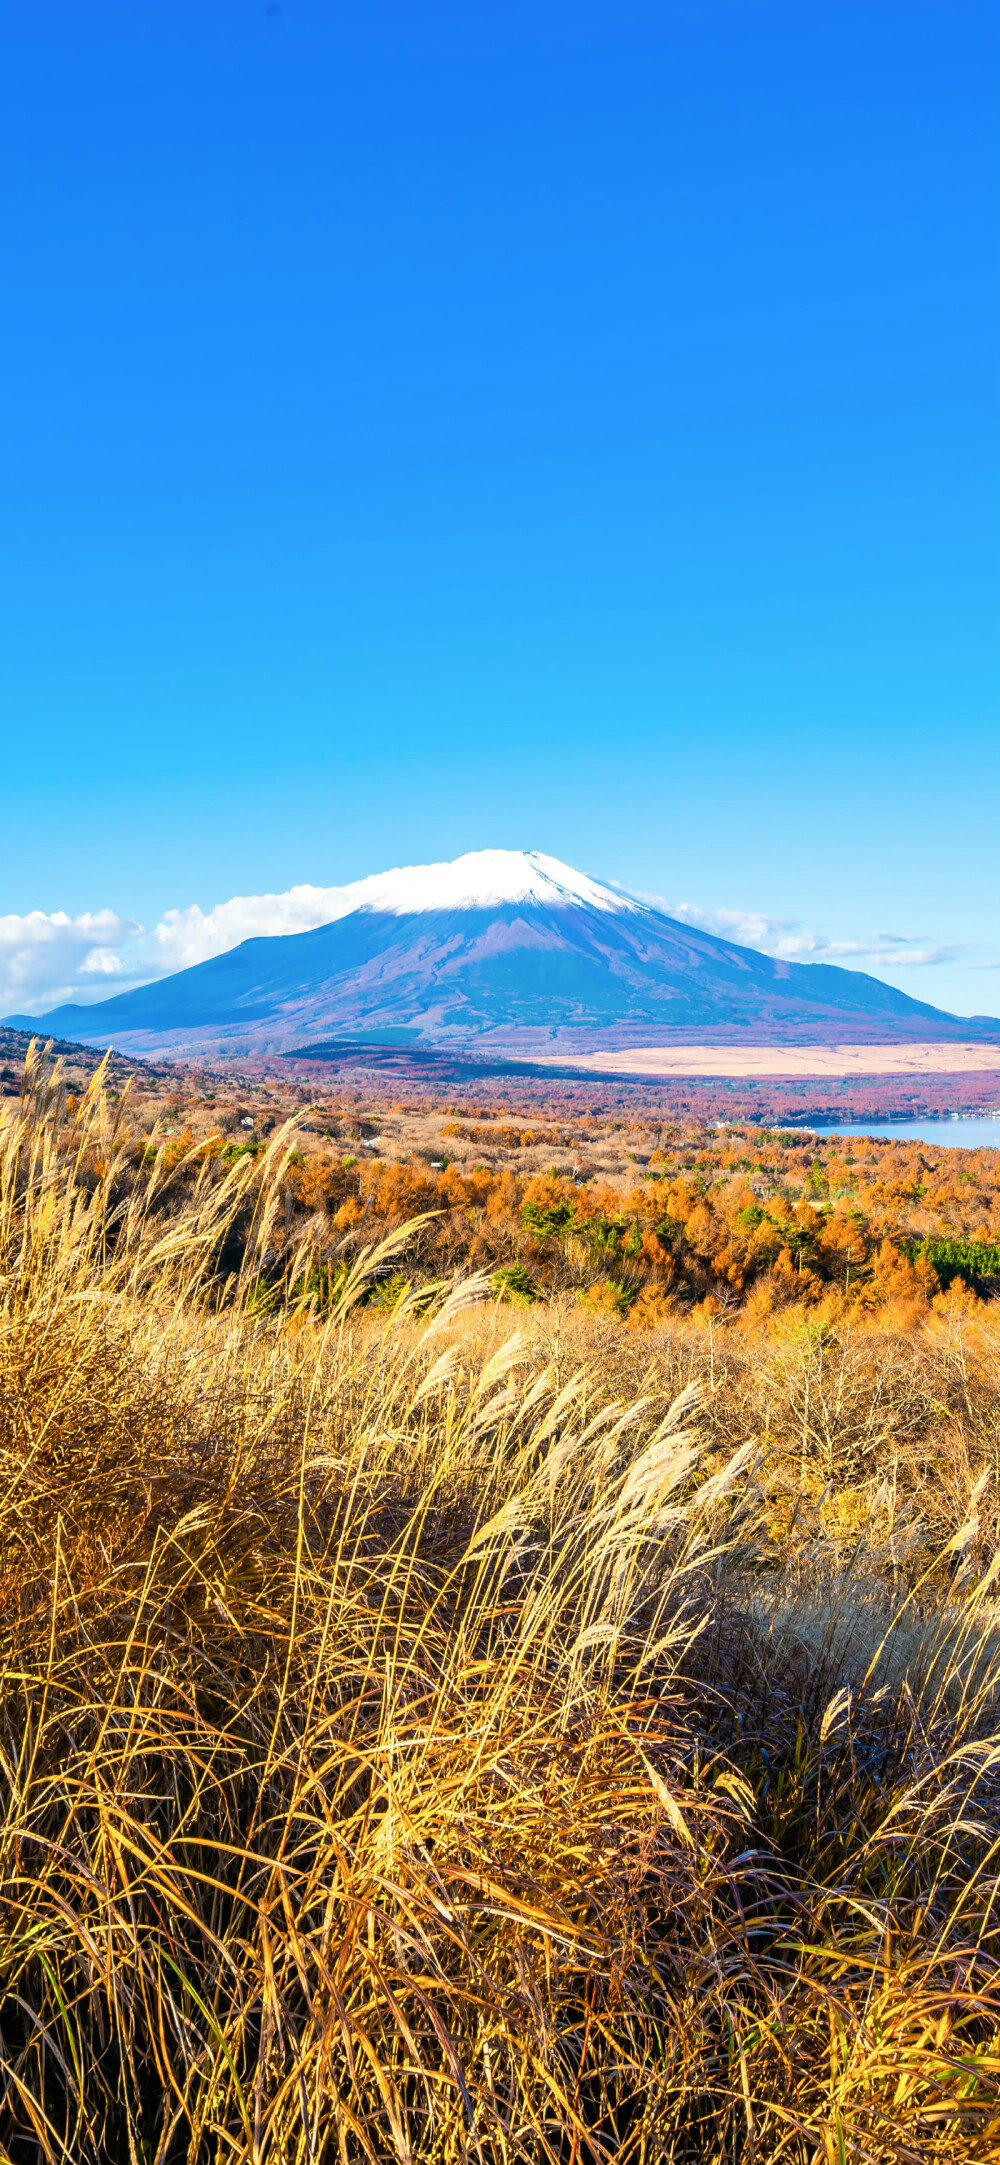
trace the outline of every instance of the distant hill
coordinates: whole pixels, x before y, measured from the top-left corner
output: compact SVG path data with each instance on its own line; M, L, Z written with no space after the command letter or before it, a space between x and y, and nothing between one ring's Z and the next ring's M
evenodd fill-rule
M783 962L683 924L552 859L533 852L483 851L443 864L385 873L344 890L345 914L311 932L249 940L221 956L96 1005L63 1005L42 1018L10 1017L12 1023L140 1052L279 1051L339 1035L376 1042L440 1045L519 1055L665 1044L692 1037L747 1043L887 1042L896 1039L998 1041L1000 1020L954 1017L864 974L826 965Z
M56 1036L45 1019L19 1018L24 1027L18 1027L19 1017L0 1022L0 1096L16 1095L20 1087L20 1073L32 1041L49 1046L51 1060L59 1061L64 1072L72 1069L88 1079L98 1066L105 1041L99 1040L99 1049L91 1042L68 1041ZM107 1070L108 1081L113 1083L122 1081L136 1069L150 1079L154 1079L158 1071L132 1056L127 1062L112 1057ZM17 1070L10 1063L17 1061Z

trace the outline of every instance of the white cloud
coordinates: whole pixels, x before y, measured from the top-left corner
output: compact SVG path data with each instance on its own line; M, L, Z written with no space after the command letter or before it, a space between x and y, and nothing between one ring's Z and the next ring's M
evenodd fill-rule
M147 973L151 978L182 969L227 951L250 937L288 934L311 930L344 914L353 907L355 898L349 888L300 885L282 894L235 897L205 913L196 905L167 911L148 937L157 966Z
M775 958L797 962L823 962L862 969L894 969L952 963L963 957L964 949L928 940L926 936L877 931L864 941L836 941L801 926L796 920L775 920L758 913L736 910L707 910L691 904L670 904L657 895L644 895L640 898L674 919L746 947L754 948Z
M121 974L124 966L122 958L115 950L105 947L96 947L86 954L80 966L80 974L102 974L108 976Z
M232 898L205 913L198 905L168 911L151 930L106 908L72 917L62 911L0 916L0 1013L21 1012L37 1015L65 1002L88 1004L183 969L232 949L246 938L311 930L347 912L355 900L348 889L300 885L283 894Z
M61 910L50 913L35 910L22 916L0 916L0 1001L3 1012L26 1006L30 1011L80 996L83 984L122 970L122 954L141 933L141 926L107 908L71 917ZM94 988L89 997L104 997L103 988Z

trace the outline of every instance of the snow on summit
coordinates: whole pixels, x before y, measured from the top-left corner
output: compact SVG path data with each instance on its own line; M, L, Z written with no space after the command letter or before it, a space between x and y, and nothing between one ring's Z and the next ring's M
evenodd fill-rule
M554 907L582 904L601 911L635 910L636 904L553 857L535 851L485 850L465 853L454 860L427 865L399 868L351 883L341 890L346 911L364 909L398 915L435 911L486 909L524 902Z

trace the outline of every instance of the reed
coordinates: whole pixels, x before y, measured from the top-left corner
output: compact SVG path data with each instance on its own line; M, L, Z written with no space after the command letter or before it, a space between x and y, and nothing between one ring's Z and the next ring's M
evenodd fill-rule
M1000 1939L997 1564L982 1547L994 1473L948 1539L885 1500L898 1427L867 1453L869 1514L838 1544L823 1534L815 1491L796 1509L805 1349L785 1348L728 1403L700 1358L686 1382L668 1345L646 1368L644 1387L615 1391L612 1325L518 1320L474 1277L380 1312L363 1305L385 1251L352 1252L322 1313L300 1256L287 1259L287 1299L262 1305L258 1277L280 1227L286 1135L274 1138L263 1167L210 1161L174 1203L165 1144L139 1188L120 1182L121 1116L96 1080L69 1123L57 1074L37 1063L0 1137L0 1962L0 2156L12 2165L392 2160L579 2165L609 2161L984 2160L1000 2156ZM238 1220L240 1270L227 1270L227 1234ZM872 1434L852 1398L849 1433Z

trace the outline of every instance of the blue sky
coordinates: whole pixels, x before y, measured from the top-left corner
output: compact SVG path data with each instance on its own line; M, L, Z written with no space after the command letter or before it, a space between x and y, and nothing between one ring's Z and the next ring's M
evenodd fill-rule
M121 925L485 847L535 847L761 941L844 958L957 1011L996 1012L997 636L997 134L1000 30L993 4L699 0L697 5L230 0L39 3L6 18L0 113L0 377L4 414L0 690L5 745L0 958L29 954L0 987L10 1008L65 993L89 946L113 957ZM67 949L17 927L32 912L88 919Z

